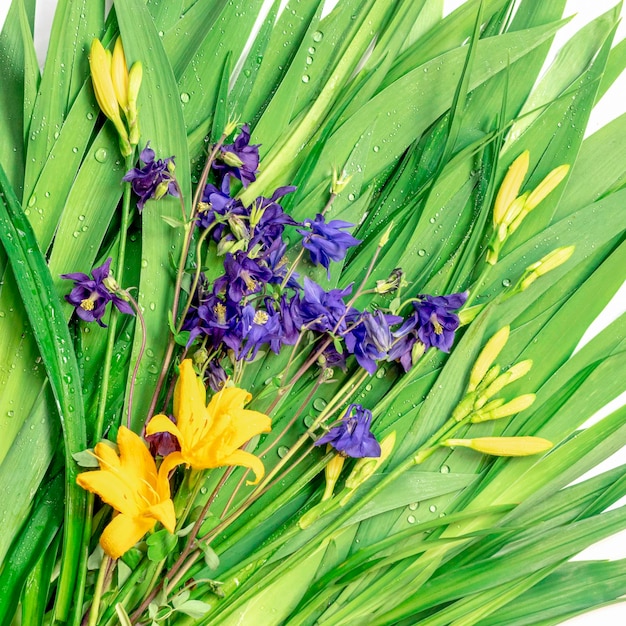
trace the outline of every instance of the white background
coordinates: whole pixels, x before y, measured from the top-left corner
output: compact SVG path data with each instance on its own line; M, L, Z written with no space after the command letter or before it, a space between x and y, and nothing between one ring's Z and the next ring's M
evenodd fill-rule
M557 49L587 22L616 5L616 0L569 0L566 7L566 15L576 15L572 21L560 30L555 39L553 50ZM591 134L604 125L626 111L626 72L607 93L594 110L591 116L587 134ZM566 626L594 626L601 624L608 626L621 626L626 623L626 603L603 608L568 621ZM39 0L35 23L35 37L38 56L42 65L47 46L52 18L57 0ZM576 558L610 559L626 558L626 531L599 543L585 551ZM611 321L626 311L626 283L606 309L592 325L581 343L585 343ZM590 474L598 473L626 462L626 448L614 455ZM626 402L626 394L623 394L591 420L596 421ZM10 0L0 0L0 24L2 24L10 5ZM463 3L463 0L444 0L445 9L447 13ZM617 32L616 41L621 40L626 33L626 22L621 22ZM626 372L621 372L617 375L626 376ZM620 504L626 504L625 498ZM550 0L535 0L541 2Z

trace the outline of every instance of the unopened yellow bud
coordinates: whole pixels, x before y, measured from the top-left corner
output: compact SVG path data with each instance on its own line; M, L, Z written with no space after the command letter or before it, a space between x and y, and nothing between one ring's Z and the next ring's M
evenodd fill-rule
M510 331L510 327L507 325L502 328L493 335L486 344L477 359L471 371L468 388L468 392L474 391L481 382L508 340Z
M389 241L391 233L394 227L394 224L392 220L381 237L379 241L378 247L381 248L385 246Z
M460 422L472 412L474 408L477 396L475 392L472 392L464 396L464 397L455 408L452 414L452 417L455 421Z
M525 207L528 211L532 211L539 204L557 187L566 176L569 171L570 167L567 163L552 170L539 184L531 193L525 203Z
M486 306L483 304L463 308L458 314L460 326L465 326L471 323Z
M506 230L508 226L512 224L516 218L520 215L525 206L526 201L530 193L526 192L517 198L515 200L509 207L503 216L500 228L504 228L505 232L504 239L506 239L507 234Z
M380 456L375 458L361 458L355 464L352 471L346 480L345 485L347 489L355 489L361 485L372 476L381 465L387 460L394 448L396 440L396 432L392 431L380 442L381 452Z
M128 112L129 90L129 76L123 47L121 38L117 37L112 56L111 67L111 77L113 86L117 100L123 111L126 113Z
M485 402L490 398L494 396L506 386L524 376L529 372L532 366L532 360L526 360L515 365L491 382L486 385L482 382L481 387L485 387L482 393Z
M530 407L534 402L536 398L535 394L526 394L517 397L509 402L498 407L490 407L486 406L481 413L472 417L471 422L476 423L498 419L514 415L523 411Z
M518 290L522 291L527 288L538 278L555 269L569 260L575 251L575 246L568 246L555 249L549 253L540 260L532 264L526 268L526 272L520 281Z
M340 176L335 168L333 169L332 176L331 190L331 194L335 195L339 195L346 187L349 183L353 176L345 174L347 173L343 169Z
M117 121L121 126L121 120L118 102L111 76L112 61L110 56L104 48L98 39L94 39L92 43L89 59L92 80L94 91L99 107L106 116L117 125Z
M493 218L494 224L501 224L505 214L518 195L528 170L530 153L527 149L515 159L509 168L499 189L494 205Z
M346 458L340 454L335 454L327 464L325 467L325 477L326 481L325 490L321 501L329 500L332 497L336 483L341 473ZM331 447L327 446L327 453Z
M491 455L508 457L527 456L542 453L552 448L553 444L548 440L538 437L484 437L472 439L448 439L441 444L448 447L467 447L482 453Z
M137 100L143 77L143 66L140 61L136 61L132 66L130 70L128 84L128 100L129 110L136 106Z

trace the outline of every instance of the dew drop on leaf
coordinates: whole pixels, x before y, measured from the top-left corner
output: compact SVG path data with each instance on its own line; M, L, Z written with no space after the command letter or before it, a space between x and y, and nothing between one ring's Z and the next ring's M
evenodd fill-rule
M102 148L100 148L95 152L94 156L97 162L103 163L107 160L108 156L108 153L106 149Z
M280 458L284 458L288 453L289 452L289 448L286 446L280 446L277 451L277 453Z

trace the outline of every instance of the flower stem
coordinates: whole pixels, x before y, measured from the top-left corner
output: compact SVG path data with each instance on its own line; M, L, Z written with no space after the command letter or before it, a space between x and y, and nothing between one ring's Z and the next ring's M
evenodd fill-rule
M102 559L98 574L91 607L90 609L89 616L88 626L96 626L98 620L100 604L106 575L111 561L110 557L105 554Z

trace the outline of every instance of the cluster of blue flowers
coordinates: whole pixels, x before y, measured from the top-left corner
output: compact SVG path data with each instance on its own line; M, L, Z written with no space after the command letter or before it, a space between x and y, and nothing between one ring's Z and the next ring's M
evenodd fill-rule
M409 301L413 310L407 318L378 311L357 310L352 304L355 299L352 286L327 290L306 276L301 283L292 261L286 257L285 228L293 228L300 236L311 263L324 268L330 277L330 263L343 261L349 248L361 243L348 231L355 225L341 220L327 220L324 212L298 223L284 211L281 200L296 189L291 186L280 187L269 197L259 197L248 207L237 198L237 190L255 181L259 163L259 146L250 144L250 130L245 124L232 144L222 146L212 166L214 180L206 185L194 219L198 234L204 236L223 259L223 273L210 282L202 273L181 328L189 333L188 347L196 343L206 350L205 374L211 387L217 392L228 378L228 370L237 363L255 360L263 348L279 353L283 346L295 346L303 332L313 333L317 346L325 346L317 361L324 368L345 368L348 357L353 356L360 367L373 375L381 361L398 362L407 372L425 351L433 347L448 353L460 323L456 313L466 301L466 292L443 296L420 295ZM67 298L82 319L102 323L105 307L110 301L122 311L132 313L128 304L105 287L103 280L108 274L108 263L92 271L93 279L83 274L68 274L63 277L74 280L76 286ZM143 166L130 171L125 177L139 198L138 209L142 210L147 200L180 193L175 179L173 157L156 161L155 152L146 145L140 156ZM318 444L329 443L346 456L378 456L380 449L369 429L372 413L358 405L350 405L340 424L319 440ZM388 281L382 293L393 291L402 280L399 268Z

